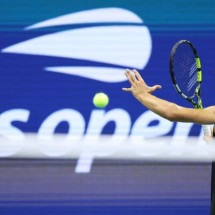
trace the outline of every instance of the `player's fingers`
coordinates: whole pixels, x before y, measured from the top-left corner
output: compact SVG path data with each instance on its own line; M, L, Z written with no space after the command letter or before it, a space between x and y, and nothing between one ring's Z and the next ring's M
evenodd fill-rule
M154 85L153 88L154 90L161 89L163 87L160 85Z
M155 90L163 88L160 86L162 85L155 85L151 87L149 87L149 93L153 93Z
M133 69L135 76L138 78L136 79L143 83L143 85L147 86L147 85L144 80L141 76L138 71L134 69L134 71Z
M122 88L123 91L128 92L132 92L132 89L130 88Z
M137 79L137 80L142 81L143 81L142 77L141 76L137 70L135 69L133 70L135 75Z
M125 75L132 86L134 82L133 81L131 77L131 75L130 77L128 70L127 72L126 70Z
M129 76L129 78L132 82L133 84L136 80L136 78L134 74L128 69L126 69L127 79Z

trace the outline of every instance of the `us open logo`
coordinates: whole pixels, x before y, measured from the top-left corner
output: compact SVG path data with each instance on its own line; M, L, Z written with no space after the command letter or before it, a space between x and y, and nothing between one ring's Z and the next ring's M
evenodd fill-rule
M2 52L6 53L10 53L45 56L81 60L88 62L83 65L59 66L51 66L43 68L46 71L55 72L78 76L104 82L115 83L125 81L124 70L128 67L142 70L148 62L151 54L152 44L150 33L148 29L144 24L142 19L132 12L121 8L101 8L72 13L54 18L29 26L24 29L26 31L39 30L49 28L57 27L57 29L63 28L63 30L51 33L49 31L47 34L18 43L3 49ZM102 66L91 66L92 62L102 63ZM66 30L62 27L67 27ZM81 23L84 25L80 27ZM67 29L71 26L71 29Z

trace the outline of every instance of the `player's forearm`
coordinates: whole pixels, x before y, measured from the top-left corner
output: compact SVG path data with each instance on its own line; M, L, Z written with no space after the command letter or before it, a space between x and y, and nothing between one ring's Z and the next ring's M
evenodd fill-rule
M141 95L137 96L135 96L143 105L155 113L171 121L184 122L188 122L202 124L214 124L215 120L215 106L213 106L203 109L186 108L178 105L156 97L148 93L142 93Z
M156 97L149 93L143 93L142 95L136 96L137 100L141 103L146 107L155 113L169 120L173 121L178 120L176 117L179 107L175 104L162 99ZM183 121L182 119L181 121Z

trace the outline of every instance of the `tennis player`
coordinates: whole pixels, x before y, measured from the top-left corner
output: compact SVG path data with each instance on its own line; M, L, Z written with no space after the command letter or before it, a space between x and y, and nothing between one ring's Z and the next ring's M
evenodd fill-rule
M186 122L209 125L215 124L215 106L211 106L203 109L188 108L180 106L174 103L159 98L151 94L156 90L161 88L161 85L148 86L143 79L137 70L130 71L129 69L126 69L125 74L127 78L131 85L130 88L122 88L122 90L128 92L132 93L135 98L142 104L149 109L155 113L168 120L173 121L182 122ZM215 215L215 163L213 163L212 166L211 194L211 215ZM203 138L208 142L211 138L210 136L206 136ZM211 129L211 136L214 136L215 129Z
M131 71L127 69L125 73L126 76L132 87L128 88L122 88L122 90L127 92L131 92L136 99L146 107L158 115L171 121L186 122L191 122L201 124L209 124L207 125L215 124L215 106L211 106L203 109L199 109L189 108L183 107L176 104L159 98L152 95L152 93L156 90L161 88L161 86L160 85L156 85L151 87L147 85L137 70Z

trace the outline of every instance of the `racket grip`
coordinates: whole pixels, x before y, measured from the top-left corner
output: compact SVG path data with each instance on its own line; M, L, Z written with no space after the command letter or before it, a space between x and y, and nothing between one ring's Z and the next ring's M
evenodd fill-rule
M202 125L203 132L205 136L212 136L210 126L206 125Z

